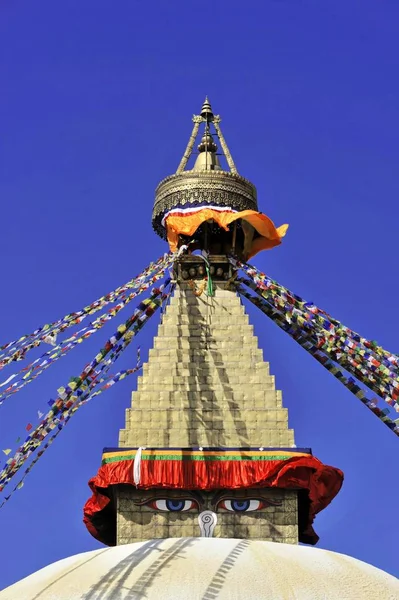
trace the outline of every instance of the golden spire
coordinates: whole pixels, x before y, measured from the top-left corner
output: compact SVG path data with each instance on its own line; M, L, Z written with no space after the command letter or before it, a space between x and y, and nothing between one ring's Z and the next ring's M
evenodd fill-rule
M199 204L227 206L237 211L248 210L257 210L256 189L250 182L239 175L222 133L220 126L221 119L219 115L215 115L207 95L199 114L192 116L193 128L186 149L175 174L171 175L162 181L157 187L152 219L154 229L161 237L166 238L165 217L171 210L178 208L188 208ZM201 125L204 129L198 147L198 153L194 165L191 169L187 169L188 162L193 152ZM222 167L219 160L219 153L223 154L227 163L227 167ZM220 149L218 154L218 145Z
M216 135L219 140L221 148L229 168L229 172L234 174L238 173L231 155L223 136L220 126L221 119L219 115L214 114L207 95L202 106L200 115L193 115L194 126L190 138L183 156L177 169L176 174L180 174L186 170L187 164L193 150L198 135L200 124L205 123L205 134L198 148L200 152L205 152L207 157L212 152L217 152L210 150L211 146L217 148L210 132L210 124L212 124ZM194 171L203 170L206 163L206 170L223 170L216 155L211 160L200 158L201 167L197 164L201 154L200 154L193 169ZM206 144L208 139L210 145Z
M198 147L199 154L194 164L193 171L202 171L206 170L213 171L222 171L218 156L216 154L218 148L210 132L209 123L214 121L214 115L207 96L206 97L202 107L200 116L205 120L206 124L204 134Z

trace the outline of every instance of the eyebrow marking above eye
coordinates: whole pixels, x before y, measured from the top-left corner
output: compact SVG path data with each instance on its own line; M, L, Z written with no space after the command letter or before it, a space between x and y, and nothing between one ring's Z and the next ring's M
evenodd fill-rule
M137 506L141 506L146 505L153 501L162 499L173 500L195 500L200 508L205 502L203 496L198 492L194 490L186 490L180 495L172 496L167 493L171 490L166 489L164 495L150 496L143 500L137 501L132 502Z
M260 499L266 503L271 506L282 506L282 500L275 500L268 497L264 494L262 489L253 489L250 495L244 493L249 491L246 489L239 490L238 488L233 490L222 490L216 493L213 497L211 502L215 508L222 500L230 499L228 500L243 500Z
M229 492L228 490L221 490L214 495L211 500L212 505L216 506L220 501L221 500L226 497L230 497L232 495L232 491Z

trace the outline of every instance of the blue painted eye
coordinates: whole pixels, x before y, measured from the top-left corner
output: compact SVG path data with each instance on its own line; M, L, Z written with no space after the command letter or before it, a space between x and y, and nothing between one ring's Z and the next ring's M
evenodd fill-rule
M182 500L175 498L177 499L159 499L151 501L149 505L156 510L174 512L180 512L187 511L191 509L196 507L196 503L191 500Z
M177 500L173 499L175 500L166 500L166 508L170 511L182 511L185 507L186 502L182 500Z
M248 510L249 506L249 500L230 500L232 510L239 512Z
M232 512L246 512L255 511L260 509L264 507L264 503L262 501L254 499L233 499L229 500L225 500L220 503L220 507Z
M234 511L247 511L250 505L250 501L248 500L232 500L231 502L231 506Z

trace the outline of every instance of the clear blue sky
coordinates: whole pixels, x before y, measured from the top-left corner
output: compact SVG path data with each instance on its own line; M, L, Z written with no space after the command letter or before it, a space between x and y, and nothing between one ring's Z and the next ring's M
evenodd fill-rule
M267 0L249 3L236 0L202 3L183 0L145 2L92 0L0 2L0 154L1 248L0 343L5 342L81 307L131 278L167 248L152 231L150 221L154 190L159 180L176 170L191 129L191 117L208 93L215 111L223 116L223 131L240 172L257 185L261 209L279 225L288 221L290 228L282 247L256 257L255 264L293 291L314 302L348 326L393 351L399 352L397 312L398 283L399 115L399 5L395 0L373 1ZM316 456L346 472L342 493L315 521L321 547L355 556L399 576L397 500L398 496L398 439L348 391L262 314L249 310L259 341L287 405L298 446L311 446ZM90 493L86 483L99 467L103 447L115 445L136 380L128 379L80 410L27 478L25 485L1 511L0 588L55 560L99 547L82 525L82 507ZM11 446L59 386L79 372L112 330L97 334L0 409L0 447ZM153 322L139 335L145 357L156 328ZM120 365L132 364L136 357L133 349Z

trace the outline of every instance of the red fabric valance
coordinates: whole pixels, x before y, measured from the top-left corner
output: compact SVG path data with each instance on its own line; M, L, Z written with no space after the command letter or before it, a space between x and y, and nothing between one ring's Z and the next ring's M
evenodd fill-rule
M181 450L175 451L154 449L143 451L140 469L141 473L139 489L162 488L168 489L205 490L251 488L260 487L303 490L301 497L306 499L306 519L300 519L303 524L300 532L300 541L315 544L319 538L314 531L312 525L315 515L326 507L341 489L344 474L338 469L325 465L310 454L286 450L240 451L201 451ZM136 450L120 450L104 453L103 462L96 476L88 482L93 494L84 506L84 521L91 534L97 539L108 545L114 545L116 522L115 508L110 505L111 490L112 486L123 484L134 485L133 476L133 463Z

